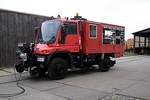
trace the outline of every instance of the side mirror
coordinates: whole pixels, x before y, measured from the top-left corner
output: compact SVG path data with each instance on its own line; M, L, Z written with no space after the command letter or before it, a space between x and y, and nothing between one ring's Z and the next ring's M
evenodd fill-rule
M83 31L82 26L82 21L78 21L79 25L80 34L82 35Z
M61 27L61 42L60 43L64 44L65 43L65 39L68 33L67 30L68 24L66 25L67 24L63 24Z
M69 31L69 24L68 23L64 23L61 28L62 30L61 31L62 33L67 35Z
M35 27L35 37L38 33L39 27Z
M61 27L61 33L64 34L65 32L65 26L63 24Z

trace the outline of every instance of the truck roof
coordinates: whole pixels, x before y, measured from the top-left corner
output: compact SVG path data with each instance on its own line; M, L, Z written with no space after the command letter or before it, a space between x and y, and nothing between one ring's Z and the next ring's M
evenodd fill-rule
M124 26L123 26L112 24L100 22L92 21L84 19L84 20L81 21L86 21L88 23L100 24L102 26L111 27L124 28L126 27ZM78 20L74 20L65 18L61 18L57 19L58 18L52 20L62 20L60 21L65 22L67 20L70 22L78 22Z
M105 26L116 27L121 28L125 28L125 26L123 26L112 24L100 22L92 21L87 20L87 22L91 23L100 24L103 26Z

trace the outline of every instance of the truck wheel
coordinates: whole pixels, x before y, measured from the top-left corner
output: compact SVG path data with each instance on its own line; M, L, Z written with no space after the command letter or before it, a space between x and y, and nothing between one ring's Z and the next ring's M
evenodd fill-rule
M41 69L36 67L32 67L29 72L30 72L30 76L34 78L37 78L41 76L44 76L47 71L46 69Z
M111 66L111 61L109 56L105 56L104 59L105 60L100 60L99 63L99 69L102 73L103 72L109 71L109 70Z
M36 78L40 77L41 73L40 75L40 70L36 67L31 67L30 70L30 76L34 78Z
M64 78L65 77L67 73L68 65L66 61L64 59L60 58L56 58L52 60L48 68L48 74L50 78L55 80Z

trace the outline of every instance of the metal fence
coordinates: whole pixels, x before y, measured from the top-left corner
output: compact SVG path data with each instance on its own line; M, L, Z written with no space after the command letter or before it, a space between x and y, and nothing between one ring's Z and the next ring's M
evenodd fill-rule
M3 66L12 66L18 58L17 57L15 54L15 52L18 48L17 46L18 42L33 42L35 36L34 32L34 28L37 26L41 26L39 25L44 21L49 19L50 17L43 16L31 14L24 13L12 11L1 9L0 10L0 67Z

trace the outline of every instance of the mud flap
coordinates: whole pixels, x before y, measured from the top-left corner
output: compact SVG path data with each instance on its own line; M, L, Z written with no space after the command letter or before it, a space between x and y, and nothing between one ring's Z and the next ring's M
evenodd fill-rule
M115 63L116 65L116 60L111 60L111 66L109 67L113 67L114 65Z

